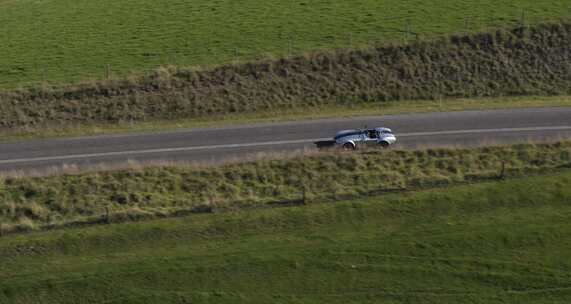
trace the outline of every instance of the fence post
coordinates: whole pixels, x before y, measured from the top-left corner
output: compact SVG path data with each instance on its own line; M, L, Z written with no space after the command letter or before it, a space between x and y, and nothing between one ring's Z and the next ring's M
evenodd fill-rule
M307 203L307 185L305 184L309 184L309 175L306 167L306 163L302 161L302 167L301 172L299 178L299 180L302 192L302 199L301 204L304 205Z
M110 222L110 215L109 206L105 206L105 221L108 225Z
M289 35L288 38L288 57L291 57L292 53L293 45L293 40L292 35Z
M468 31L468 17L465 17L464 22L464 32L467 33Z
M570 56L568 48L565 48L565 57L567 62L565 62L564 66L566 66L566 79L569 81L571 81L571 64L567 61L569 61L569 56Z
M521 14L520 23L520 27L523 28L525 27L525 9L522 9Z
M466 35L468 34L470 29L471 29L471 20L472 22L471 18L472 20L471 16L467 16L469 17L465 17L464 26L464 31Z
M349 49L350 48L354 47L353 46L353 36L351 32L350 32L348 36Z
M110 79L111 69L110 64L106 64L105 69L105 79Z
M410 20L407 19L405 26L405 41L407 41L408 42L411 30L411 25Z

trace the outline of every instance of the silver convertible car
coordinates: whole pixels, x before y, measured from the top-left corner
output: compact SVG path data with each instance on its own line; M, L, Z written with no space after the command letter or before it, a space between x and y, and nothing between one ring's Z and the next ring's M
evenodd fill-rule
M341 147L346 150L354 150L361 146L379 146L383 148L386 148L395 143L397 140L391 129L383 127L349 130L339 131L332 140L314 142L318 148Z

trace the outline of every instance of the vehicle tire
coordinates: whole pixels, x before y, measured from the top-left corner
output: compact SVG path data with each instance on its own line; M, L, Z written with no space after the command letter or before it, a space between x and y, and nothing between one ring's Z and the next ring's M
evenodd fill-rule
M344 144L343 145L343 149L346 150L355 150L356 148L357 147L353 144L349 142Z
M388 142L384 141L380 142L379 144L383 149L387 149L390 145Z

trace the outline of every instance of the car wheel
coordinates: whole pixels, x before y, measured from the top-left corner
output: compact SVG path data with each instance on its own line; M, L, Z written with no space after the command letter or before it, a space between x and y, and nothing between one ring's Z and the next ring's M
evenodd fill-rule
M354 150L356 149L355 145L354 145L351 143L346 143L344 144L343 145L343 149L346 150Z
M384 149L388 148L390 145L388 142L384 141L383 141L378 144Z

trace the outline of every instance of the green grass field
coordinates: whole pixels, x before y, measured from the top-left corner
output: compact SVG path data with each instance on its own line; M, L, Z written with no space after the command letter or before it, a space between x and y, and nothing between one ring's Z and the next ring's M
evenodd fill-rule
M449 0L411 1L388 0L384 1L367 0L343 1L336 0L312 1L247 0L243 1L175 0L156 1L146 0L99 1L77 0L22 1L2 0L0 4L0 88L47 81L59 83L104 77L108 64L114 76L151 69L159 65L172 64L189 66L200 65L212 65L269 56L280 56L327 48L345 48L368 44L405 39L408 30L413 33L407 38L422 37L477 30L491 26L513 26L523 19L527 24L571 16L571 2L564 0L455 1Z
M568 303L571 296L571 205L571 174L568 170L553 175L452 187L443 189L299 207L196 216L140 223L120 224L0 237L0 303L412 303Z

